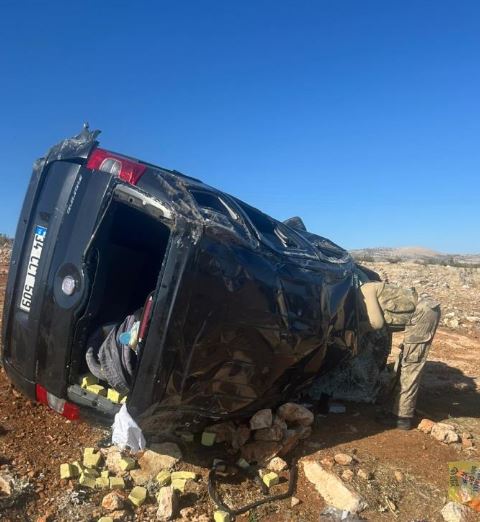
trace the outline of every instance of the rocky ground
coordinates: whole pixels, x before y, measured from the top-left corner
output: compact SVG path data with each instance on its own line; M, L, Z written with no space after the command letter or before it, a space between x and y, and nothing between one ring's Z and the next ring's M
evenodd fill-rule
M480 317L478 270L382 262L370 266L390 280L415 286L436 296L442 303L444 318L432 347L418 406L419 416L451 425L446 427L438 426L429 434L429 426L407 432L385 428L374 422L375 406L345 403L346 412L338 414L323 412L312 418L311 431L294 449L283 456L288 469L275 468L280 482L270 488L270 494L287 492L289 475L295 469L299 470L292 498L270 502L237 517L237 521L318 521L330 495L342 493L341 488L347 486L348 502L360 502L367 505L359 515L364 520L434 521L444 520L440 512L447 502L448 462L463 460L480 460L477 447L480 443L480 322L471 318ZM82 460L84 448L99 447L108 434L105 428L81 422L71 422L39 405L26 401L11 385L0 370L0 473L9 483L0 481L0 519L7 521L95 521L109 513L101 502L108 492L79 486L78 478L60 480L59 464ZM184 492L177 493L179 503L175 520L205 522L213 519L215 507L207 492L208 473L215 458L236 462L239 455L233 455L230 443L217 443L210 447L201 446L197 436L196 441L174 440L180 453L168 465L172 470L194 472L195 478L183 482ZM220 480L219 491L229 506L240 506L263 497L258 482L242 476ZM153 493L159 490L159 484L145 483L150 490L146 503L136 509L121 491L116 520L156 520L158 506ZM128 492L146 469L144 460L135 458L136 473L121 470ZM5 290L8 253L0 252L0 294ZM289 429L303 429L301 424L289 422ZM265 464L259 468L264 473L270 472ZM108 462L106 453L102 469L106 469ZM156 449L160 454L173 452Z
M418 293L427 293L441 302L442 315L440 324L456 331L476 336L480 331L480 268L474 267L466 267L444 266L433 264L426 264L415 262L400 262L396 263L384 262L368 262L363 264L379 273L384 280L403 286L414 286Z

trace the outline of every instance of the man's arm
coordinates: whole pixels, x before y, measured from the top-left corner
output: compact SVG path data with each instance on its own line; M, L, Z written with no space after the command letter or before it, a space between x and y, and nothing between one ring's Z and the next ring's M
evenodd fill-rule
M370 282L362 285L360 289L367 314L369 323L372 329L379 330L384 326L385 322L382 310L378 301L378 294L383 287L384 283L380 282Z

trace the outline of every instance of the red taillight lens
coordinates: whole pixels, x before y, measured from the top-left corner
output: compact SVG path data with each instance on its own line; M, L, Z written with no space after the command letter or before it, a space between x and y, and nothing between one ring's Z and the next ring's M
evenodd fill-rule
M70 420L75 420L79 419L79 409L77 405L68 402L63 399L61 399L49 392L42 386L36 383L36 397L37 401L48 406L50 408L59 413L65 417Z
M147 166L124 157L118 154L110 152L106 150L97 148L93 152L90 156L87 162L87 168L96 170L100 170L112 174L129 183L135 185L146 170Z

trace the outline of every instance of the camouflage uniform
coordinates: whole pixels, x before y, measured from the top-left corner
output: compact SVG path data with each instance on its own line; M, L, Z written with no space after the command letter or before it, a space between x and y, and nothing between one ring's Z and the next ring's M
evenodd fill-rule
M377 329L385 325L390 330L404 330L404 340L400 363L399 383L393 407L393 413L399 417L406 418L413 418L421 376L427 358L428 352L440 318L440 304L429 296L423 296L418 299L416 292L412 289L401 288L391 284L378 282L365 283L361 288L367 313L371 327ZM380 312L383 316L383 322L380 317Z

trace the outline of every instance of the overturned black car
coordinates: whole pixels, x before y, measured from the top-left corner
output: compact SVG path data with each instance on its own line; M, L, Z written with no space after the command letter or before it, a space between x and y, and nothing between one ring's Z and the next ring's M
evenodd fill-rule
M80 135L59 143L35 164L16 232L5 302L2 363L11 380L27 395L74 419L82 411L95 410L109 417L118 411L121 392L131 414L146 426L161 412L212 418L248 415L266 405L276 405L363 351L356 292L357 278L370 276L358 268L348 253L327 239L307 232L298 219L283 224L258 210L189 176L99 148L96 133L85 128ZM112 367L102 369L102 351L108 338L117 356ZM118 340L135 322L137 329L134 350ZM100 372L98 388L80 385L93 366ZM388 339L383 339L376 366L381 370L388 352ZM102 393L109 385L116 394ZM132 318L127 329L124 318Z

